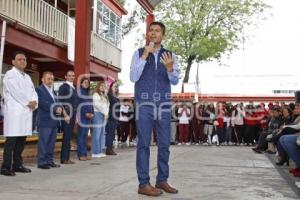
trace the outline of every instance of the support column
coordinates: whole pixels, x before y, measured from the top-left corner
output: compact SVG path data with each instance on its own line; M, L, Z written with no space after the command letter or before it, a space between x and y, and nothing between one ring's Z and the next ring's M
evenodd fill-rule
M78 77L83 74L89 74L90 72L90 60L91 38L91 6L90 2L92 2L88 0L86 1L76 1L76 19L75 32L75 64L74 69L76 76L77 77Z
M7 21L3 20L1 26L2 24L2 28L0 29L1 31L1 35L0 50L0 85L2 82L2 75L1 77L2 73L3 60L4 52L5 43L6 29L6 22Z
M147 32L148 33L150 29L150 25L153 21L154 23L155 18L153 14L147 14L146 19L146 44L149 44L149 40Z

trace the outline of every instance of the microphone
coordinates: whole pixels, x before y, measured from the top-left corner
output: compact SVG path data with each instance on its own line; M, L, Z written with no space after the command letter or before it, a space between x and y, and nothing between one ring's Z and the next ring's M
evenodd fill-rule
M151 42L150 40L149 45L151 48L154 48L155 44L152 40Z
M154 48L155 44L153 41L150 41L149 43L149 47ZM149 60L147 59L151 59L151 57L149 55L153 54L151 53L149 53L147 57L146 59Z

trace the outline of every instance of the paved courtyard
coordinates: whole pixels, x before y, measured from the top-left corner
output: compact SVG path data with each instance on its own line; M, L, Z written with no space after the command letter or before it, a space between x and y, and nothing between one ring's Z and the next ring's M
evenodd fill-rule
M280 200L299 199L299 190L296 188L292 177L288 174L287 169L276 169L268 157L262 154L254 154L249 147L172 146L170 164L171 168L170 172L171 176L169 180L171 184L175 186L180 190L177 195L164 193L161 197L155 198L147 197L137 194L137 180L135 170L135 148L123 148L117 149L118 156L102 158L84 162L78 160L75 165L64 165L59 169L44 170L38 169L33 162L26 165L31 167L33 172L30 174L19 174L15 177L10 177L0 176L0 199L6 200L44 200L48 199L63 200L124 200L147 199L194 200L228 200L236 199L239 200L267 200L265 199ZM156 165L156 147L152 147L151 152L151 182L154 183L157 170Z

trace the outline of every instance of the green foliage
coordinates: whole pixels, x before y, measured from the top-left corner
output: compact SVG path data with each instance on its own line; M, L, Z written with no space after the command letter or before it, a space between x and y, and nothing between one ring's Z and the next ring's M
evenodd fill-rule
M118 82L118 86L122 86L123 85L123 81L120 79L118 79L117 84Z
M122 35L124 36L130 33L132 29L134 29L140 22L144 23L146 18L146 11L142 9L142 7L138 5L136 5L132 11L128 13L128 15L125 19L122 26Z
M163 22L167 26L166 46L176 53L186 65L182 69L186 72L185 75L184 82L188 82L189 70L190 66L194 61L198 62L211 60L220 58L224 53L228 53L237 48L245 36L244 32L246 27L257 22L257 17L261 17L261 13L266 9L270 7L261 0L184 0L173 0L171 1L163 1L156 10L157 10L157 19Z
M94 90L96 87L98 82L96 81L91 81L90 84L90 91L94 91Z

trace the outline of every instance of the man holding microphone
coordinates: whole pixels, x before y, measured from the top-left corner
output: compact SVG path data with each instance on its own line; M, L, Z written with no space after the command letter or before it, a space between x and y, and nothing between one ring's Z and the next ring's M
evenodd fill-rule
M171 128L170 130L171 116L171 84L174 85L178 84L179 74L178 61L173 53L163 47L161 43L165 35L165 25L160 22L152 22L148 34L150 41L149 45L137 50L134 54L132 60L130 74L131 81L135 83L136 120L137 131L138 137L137 150L136 165L139 183L138 193L141 194L151 196L159 196L162 194L162 190L168 193L176 193L179 191L167 183L167 180L169 176L169 165L168 165L170 150L169 152ZM150 141L153 128L156 128L157 134L158 157L157 155L158 173L156 179L156 183L155 187L151 186L149 174Z

